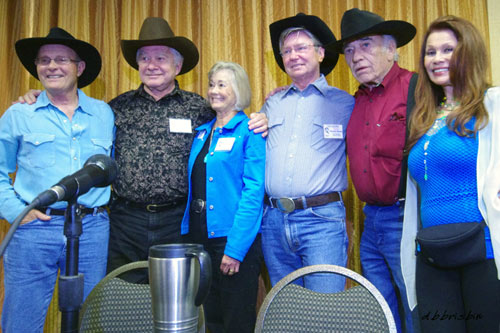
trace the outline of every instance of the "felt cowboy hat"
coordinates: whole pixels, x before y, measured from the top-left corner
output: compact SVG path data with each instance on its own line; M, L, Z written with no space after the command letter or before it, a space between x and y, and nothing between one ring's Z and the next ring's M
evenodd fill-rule
M288 28L297 27L302 27L310 32L324 45L335 42L336 39L333 33L329 28L319 17L311 15L307 15L299 12L296 16L290 17L274 22L269 26L272 45L275 59L280 68L285 71L282 57L280 53L279 39L282 32ZM326 76L328 74L333 70L338 60L339 54L335 51L325 50L325 56L320 66L320 72Z
M35 63L35 59L41 46L49 44L57 44L64 45L74 50L80 59L85 62L86 66L83 72L78 79L78 88L82 88L93 82L100 72L102 63L101 57L97 49L89 43L76 39L70 34L63 29L58 27L50 28L49 34L45 37L39 37L27 38L19 40L15 43L15 49L18 57L23 65L28 71L32 75L39 80Z
M126 60L133 68L138 69L138 65L136 59L137 50L144 46L161 45L169 47L178 51L184 58L182 67L179 74L183 74L188 72L195 67L199 59L199 53L194 43L190 40L181 36L175 36L167 21L162 18L156 17L149 17L144 20L140 31L138 40L122 40L121 43L122 52Z
M341 40L331 44L327 48L343 53L343 47L346 42L352 41L368 35L391 35L396 39L397 47L400 47L405 45L413 39L416 33L416 28L411 24L407 22L398 20L391 20L385 21L383 18L376 14L368 11L361 10L356 7L345 12L341 21Z

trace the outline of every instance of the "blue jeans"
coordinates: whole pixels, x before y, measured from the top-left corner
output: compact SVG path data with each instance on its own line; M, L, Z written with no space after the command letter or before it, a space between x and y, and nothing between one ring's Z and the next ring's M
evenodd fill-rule
M66 245L66 239L63 233L64 216L52 216L50 221L43 221L37 220L21 226L17 229L4 255L4 271L5 297L3 306L2 321L3 332L13 333L24 332L43 332L43 328L47 311L52 298L59 269L65 275ZM107 249L109 234L109 222L107 213L103 212L94 216L88 215L83 218L83 232L79 239L79 272L84 274L84 298L86 298L94 286L105 276L106 268Z
M347 260L347 249L348 241L345 222L345 208L342 201L337 201L322 206L296 210L290 213L284 213L275 208L265 205L262 226L262 245L264 257L272 285L274 285L281 279L290 273L302 267L317 264L331 264L345 267ZM314 291L323 292L335 292L343 290L345 285L345 278L336 275L326 274L313 274L296 283Z
M360 254L363 271L363 275L379 290L386 300L393 314L397 326L398 332L402 332L400 315L398 308L402 310L405 318L406 332L413 332L412 319L406 296L406 290L401 270L400 257L400 247L403 223L404 204L398 202L391 206L385 206L365 205L364 210L365 217L364 230L361 238L360 249Z

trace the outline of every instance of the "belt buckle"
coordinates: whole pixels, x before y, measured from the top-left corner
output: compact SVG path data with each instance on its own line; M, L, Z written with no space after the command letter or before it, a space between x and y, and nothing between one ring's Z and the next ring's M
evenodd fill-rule
M292 198L280 198L276 200L277 206L277 208L281 210L284 213L289 213L295 210L295 204Z
M193 211L198 214L202 213L205 208L205 201L201 199L197 199L193 201Z
M158 212L157 209L159 205L153 204L148 204L146 207L146 211L154 213Z

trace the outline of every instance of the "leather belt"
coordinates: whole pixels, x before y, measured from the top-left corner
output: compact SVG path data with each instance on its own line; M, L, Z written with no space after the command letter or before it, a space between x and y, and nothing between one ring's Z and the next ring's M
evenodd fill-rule
M88 208L84 206L80 205L79 204L76 208L76 214L77 214L81 216L92 215L94 216L107 210L105 206L103 206L92 208ZM55 209L48 207L43 207L39 209L39 210L43 212L47 215L60 216L65 216L66 209Z
M161 203L144 203L132 201L121 197L117 197L117 201L121 202L128 206L132 208L144 210L148 212L155 213L161 212L172 208L177 207L186 203L186 199L181 199L175 200L171 202Z
M285 213L289 213L295 210L300 209L304 209L308 207L315 207L324 205L331 202L341 201L341 196L339 192L333 192L331 193L311 197L289 198L269 198L266 193L264 198L264 202L274 208L278 208ZM306 205L304 207L304 200Z

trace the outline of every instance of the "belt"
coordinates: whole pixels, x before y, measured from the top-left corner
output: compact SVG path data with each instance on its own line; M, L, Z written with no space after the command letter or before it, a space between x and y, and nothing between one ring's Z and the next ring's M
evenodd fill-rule
M94 216L107 210L105 206L103 206L92 208L88 208L84 206L80 205L77 205L76 210L76 214L77 214L81 216L92 215ZM55 209L48 207L43 207L39 209L39 210L43 212L47 215L60 216L64 216L66 211L66 209Z
M116 200L123 203L128 206L133 208L138 209L144 210L148 212L155 213L161 212L182 205L186 204L186 199L179 199L171 202L161 203L144 203L132 201L121 197L118 197Z
M285 213L289 213L295 210L300 209L304 209L308 207L312 207L321 206L331 202L341 201L341 196L339 192L333 192L331 193L311 197L289 198L269 198L266 193L264 198L264 202L274 208L278 208ZM304 200L306 205L304 207Z

